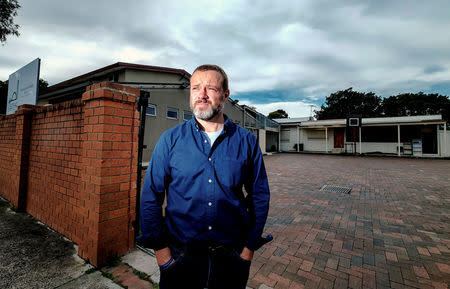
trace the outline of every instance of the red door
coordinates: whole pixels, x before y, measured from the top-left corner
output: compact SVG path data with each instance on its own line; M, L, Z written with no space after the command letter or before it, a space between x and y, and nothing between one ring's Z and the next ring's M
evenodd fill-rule
M334 148L344 148L344 128L335 128L334 131Z

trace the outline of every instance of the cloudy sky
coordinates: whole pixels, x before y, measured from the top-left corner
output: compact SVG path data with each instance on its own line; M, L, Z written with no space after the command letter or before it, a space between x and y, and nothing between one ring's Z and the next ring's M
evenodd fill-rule
M37 57L41 58L41 77L53 84L119 61L179 68L191 72L198 64L213 63L221 65L229 74L232 98L255 107L264 114L280 108L286 110L290 117L310 116L311 105L321 106L329 94L349 87L366 92L371 91L381 96L420 91L450 95L450 1L446 0L358 0L239 1L229 0L181 1L169 0L137 1L85 0L71 1L49 0L19 0L21 7L15 20L20 26L20 37L9 36L5 46L0 46L0 80L6 80L10 74Z

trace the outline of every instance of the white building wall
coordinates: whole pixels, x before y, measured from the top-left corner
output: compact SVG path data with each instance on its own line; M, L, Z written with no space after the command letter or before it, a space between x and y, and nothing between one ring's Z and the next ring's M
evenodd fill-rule
M438 141L439 139L438 146L438 151L442 157L449 157L450 155L450 131L448 130L447 129L446 136L446 141L447 147L445 147L445 137L444 132L443 130L439 130L438 133Z
M264 155L266 152L266 130L262 129L259 129L258 131L259 143L261 151Z
M307 141L304 148L305 151L318 152L325 152L325 140L323 139L311 139Z
M290 136L291 134L290 150L295 151L297 151L296 146L294 149L295 144L299 143L299 129L296 128L298 127L292 127Z
M288 131L289 139L290 140L286 140L283 136L281 139L280 145L281 151L286 151L284 152L292 151L296 151L294 148L294 146L297 142L297 128L295 127L289 127L287 128L282 128L282 132L281 135L284 136L284 131Z
M328 129L327 132L328 141L326 143L326 136L325 129L321 130L313 130L303 129L304 145L304 150L314 152L327 152L325 151L331 152L334 147L334 133L333 129ZM317 138L317 134L321 133L321 138Z

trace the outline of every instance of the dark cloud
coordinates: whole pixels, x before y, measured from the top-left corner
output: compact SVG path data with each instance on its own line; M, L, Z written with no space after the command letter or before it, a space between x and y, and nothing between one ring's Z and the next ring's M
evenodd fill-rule
M1 67L3 68L7 68L11 69L11 73L15 71L22 66L25 65L22 61L14 57L11 57L11 55L0 55L0 59Z
M446 68L442 66L438 65L431 65L427 66L424 70L424 73L427 74L432 74L437 72L441 72L446 70Z
M279 89L275 90L256 91L237 93L231 96L234 99L240 99L248 101L252 101L255 104L262 104L274 102L286 102L301 101L310 100L303 93L300 89Z
M21 37L11 39L2 49L0 72L3 77L36 57L42 57L42 73L53 83L119 61L124 61L181 68L190 71L201 63L216 63L224 67L229 74L232 93L260 103L270 101L321 101L331 93L351 86L362 91L371 91L383 95L392 95L398 92L434 89L445 92L450 80L450 43L446 36L450 27L450 0L421 1L417 0L370 0L366 1L354 0L332 1L328 0L278 1L275 6L274 1L212 1L202 0L191 2L172 0L164 1L90 1L22 0L17 22L21 27Z

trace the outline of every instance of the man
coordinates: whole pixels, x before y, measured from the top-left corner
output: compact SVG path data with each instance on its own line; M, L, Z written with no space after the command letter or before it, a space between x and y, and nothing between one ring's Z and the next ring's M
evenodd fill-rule
M269 236L263 239L262 234L268 213L270 193L262 155L255 136L248 131L234 124L223 112L224 103L229 98L228 79L226 73L217 65L202 65L195 70L190 81L190 105L194 115L192 119L167 131L162 135L153 152L151 161L145 177L141 202L141 239L144 245L155 250L157 262L160 267L160 289L203 288L215 289L219 288L236 289L245 288L254 251L273 238ZM167 203L164 217L162 213L162 206L166 195ZM246 194L242 191L244 185Z

